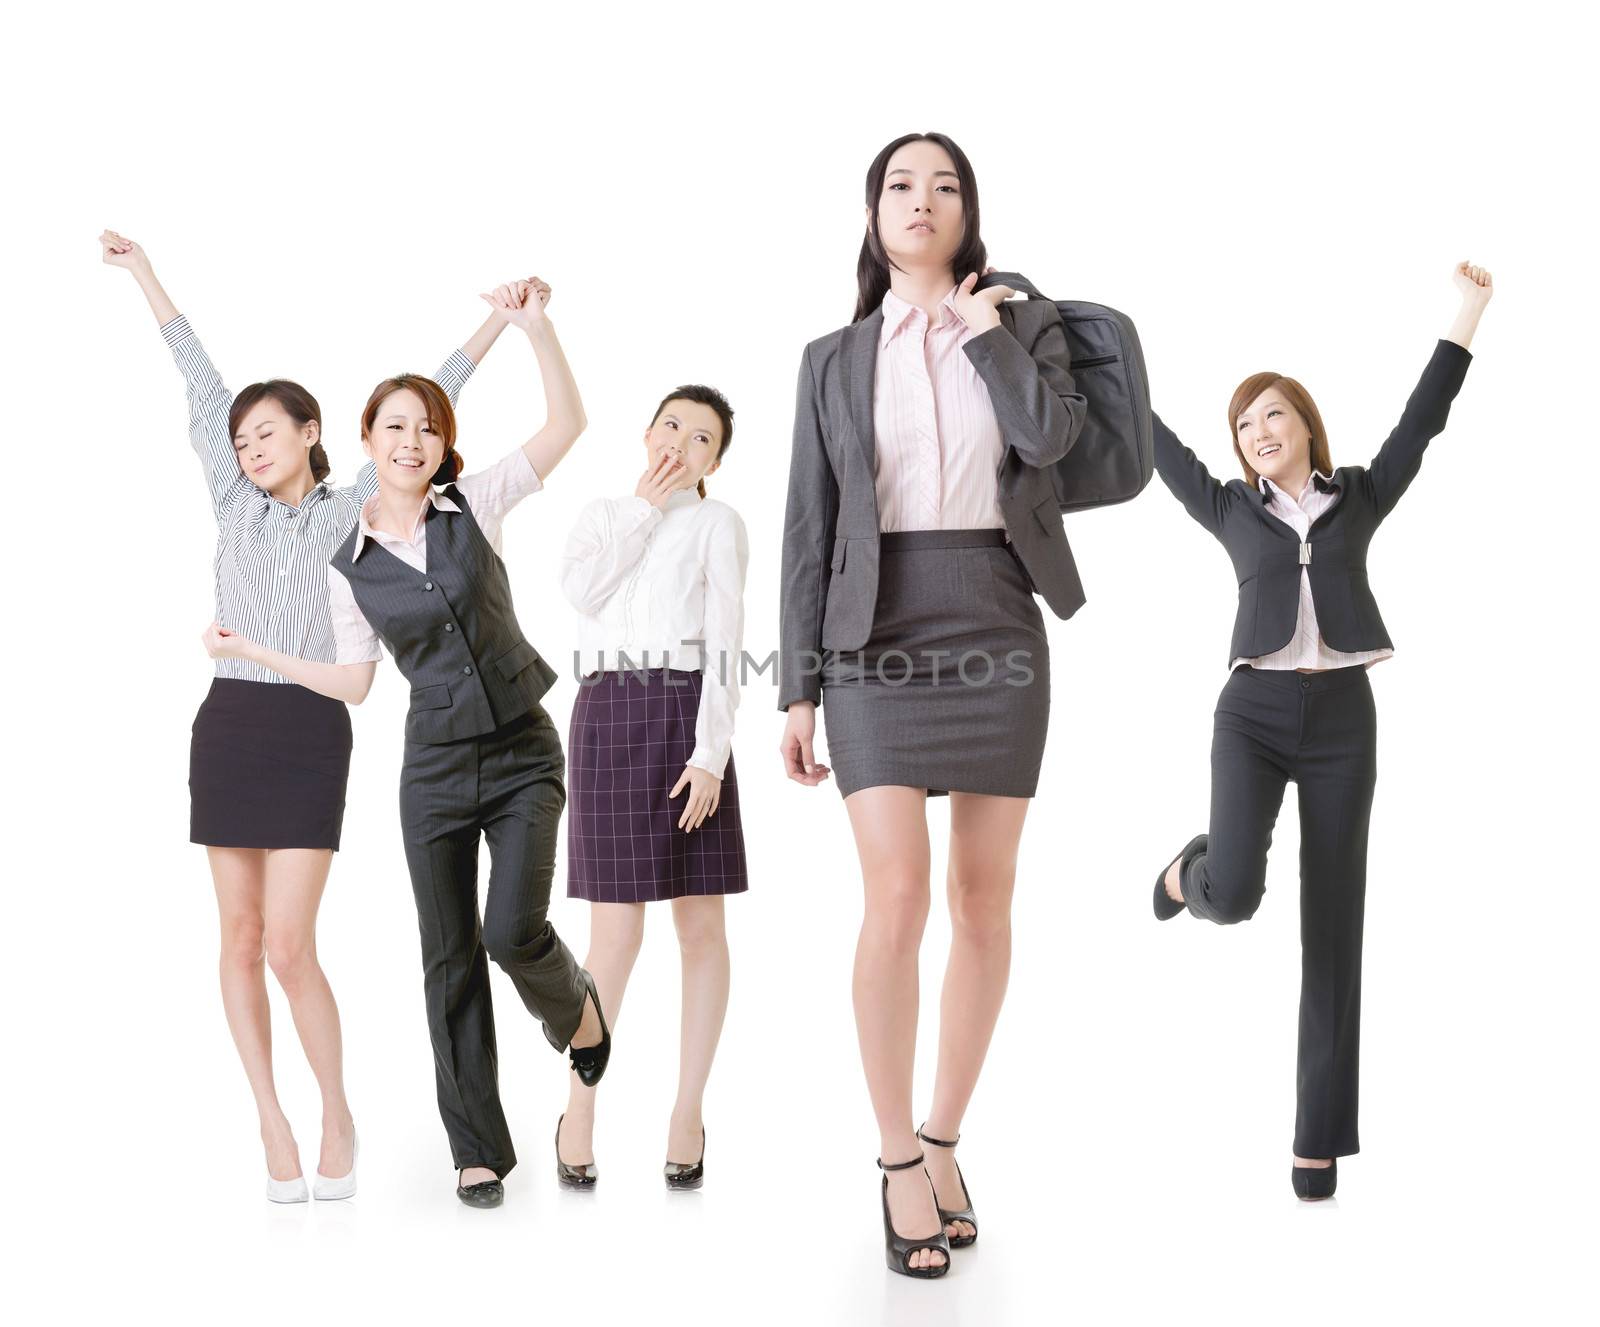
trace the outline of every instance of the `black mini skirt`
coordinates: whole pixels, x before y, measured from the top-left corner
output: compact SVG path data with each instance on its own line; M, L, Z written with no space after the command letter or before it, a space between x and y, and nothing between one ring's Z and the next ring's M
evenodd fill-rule
M216 677L194 720L190 753L191 842L218 847L339 849L352 745L351 726L346 705L297 685Z

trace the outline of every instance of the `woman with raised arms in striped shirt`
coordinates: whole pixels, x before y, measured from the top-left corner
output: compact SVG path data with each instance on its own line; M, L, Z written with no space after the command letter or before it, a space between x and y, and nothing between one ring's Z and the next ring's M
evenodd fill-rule
M309 1197L293 1132L275 1091L263 954L284 991L323 1100L322 1138L314 1191L319 1199L346 1198L355 1192L355 1130L344 1090L339 1014L315 947L315 920L341 827L352 735L346 708L247 658L223 656L193 726L190 771L192 841L206 846L222 922L220 976L226 1017L257 1104L273 1202L303 1202ZM227 389L191 328L162 288L142 247L113 231L100 235L104 262L131 272L149 303L187 385L191 442L201 462L217 527L215 622L274 650L332 664L334 639L329 607L328 558L356 524L360 504L377 489L373 465L365 465L350 488L331 487L317 401L299 383L278 379L251 384L236 396ZM452 400L503 329L504 321L492 315L464 347L451 353L435 376Z

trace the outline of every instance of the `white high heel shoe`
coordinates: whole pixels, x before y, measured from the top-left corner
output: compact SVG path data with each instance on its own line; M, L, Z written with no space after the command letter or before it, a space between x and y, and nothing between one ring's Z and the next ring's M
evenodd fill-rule
M277 1180L269 1177L267 1181L266 1196L271 1202L283 1204L306 1203L309 1196L304 1176L298 1176L290 1180Z
M352 1160L351 1169L345 1176L334 1178L323 1176L319 1171L314 1178L313 1192L317 1201L330 1201L347 1199L355 1195L356 1189L356 1166L359 1155L359 1133L353 1135Z

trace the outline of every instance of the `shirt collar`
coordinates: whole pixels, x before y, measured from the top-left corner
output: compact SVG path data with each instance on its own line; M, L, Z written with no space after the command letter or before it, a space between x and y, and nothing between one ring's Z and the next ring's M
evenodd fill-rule
M1276 495L1281 494L1287 497L1287 492L1264 475L1258 475L1257 480L1259 488L1264 498L1269 501ZM1314 469L1307 486L1315 486L1319 491L1326 492L1334 488L1331 476ZM1302 490L1301 498L1306 491ZM1299 499L1295 499L1297 506Z
M882 306L884 316L880 333L880 347L885 346L906 323L917 316L927 317L921 309L898 296L890 289L885 295ZM940 303L940 317L937 326L942 328L953 322L965 323L955 308L954 299L958 287L953 286Z
M379 495L375 494L363 505L358 519L357 534L351 557L352 564L359 557L368 539L380 542L397 542L397 537L373 528L368 517L376 512ZM460 512L460 507L441 488L429 487L428 502L420 509L417 525L409 542L414 544L426 520L428 504L437 510Z

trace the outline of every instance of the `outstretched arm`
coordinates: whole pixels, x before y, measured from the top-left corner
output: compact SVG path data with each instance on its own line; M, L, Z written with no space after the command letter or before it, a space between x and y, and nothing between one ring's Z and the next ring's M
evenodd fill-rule
M1189 448L1185 446L1157 415L1153 415L1155 468L1165 484L1193 518L1215 536L1220 537L1231 497L1229 490L1215 478Z
M1462 301L1445 338L1439 341L1396 426L1369 465L1364 477L1380 520L1387 516L1419 472L1423 455L1430 440L1445 429L1452 403L1461 387L1472 357L1468 348L1483 310L1493 293L1492 279L1487 270L1464 263L1458 264L1452 276Z
M152 265L141 245L109 229L100 235L103 262L131 272L145 295L187 386L190 441L201 461L215 512L220 512L240 485L248 486L251 481L241 472L228 426L233 399L188 322L178 311L154 274Z

